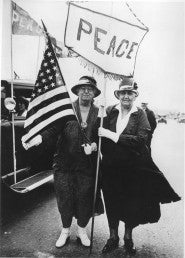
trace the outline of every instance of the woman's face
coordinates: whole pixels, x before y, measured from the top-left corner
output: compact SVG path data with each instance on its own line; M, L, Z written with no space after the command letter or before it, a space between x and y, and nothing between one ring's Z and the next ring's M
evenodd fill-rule
M118 92L118 95L121 105L126 108L132 107L133 103L134 102L136 98L136 94L135 93L131 91L125 91L127 90Z
M78 91L78 95L80 100L85 101L92 101L93 97L94 99L95 93L93 87L89 86L81 86Z

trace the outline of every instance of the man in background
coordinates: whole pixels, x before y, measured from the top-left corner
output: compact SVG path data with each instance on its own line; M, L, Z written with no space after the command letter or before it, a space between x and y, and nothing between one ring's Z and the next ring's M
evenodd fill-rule
M27 117L26 116L29 102L24 96L20 96L16 98L17 106L17 111L16 115L19 116Z
M154 131L157 125L157 124L154 112L148 108L148 103L146 102L142 102L141 105L141 107L145 112L147 116L151 129L151 130L148 137L147 144L148 147L151 154L151 142Z

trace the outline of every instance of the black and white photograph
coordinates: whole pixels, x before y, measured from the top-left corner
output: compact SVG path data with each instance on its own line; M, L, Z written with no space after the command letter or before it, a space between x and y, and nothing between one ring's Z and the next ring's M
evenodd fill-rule
M93 257L180 258L184 257L184 163L185 106L185 1L102 1L96 0L84 1L50 0L1 0L0 4L1 16L0 28L1 36L0 46L1 110L1 139L0 238L0 257L70 258Z

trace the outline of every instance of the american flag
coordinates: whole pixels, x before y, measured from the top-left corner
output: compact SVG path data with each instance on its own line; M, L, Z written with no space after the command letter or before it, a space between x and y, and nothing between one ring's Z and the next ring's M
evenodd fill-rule
M22 142L27 142L47 127L57 120L62 118L63 122L71 119L75 120L75 115L72 106L68 91L62 76L59 71L58 63L56 59L50 39L48 40L44 56L33 91L31 97L29 105L24 127L27 133L22 137Z

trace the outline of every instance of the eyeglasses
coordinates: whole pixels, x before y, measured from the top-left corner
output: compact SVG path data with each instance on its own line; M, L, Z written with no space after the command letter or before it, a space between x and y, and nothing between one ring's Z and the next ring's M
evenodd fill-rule
M87 91L86 90L90 92L93 92L93 88L91 87L86 86L82 86L82 88L81 86L79 90L83 91Z

